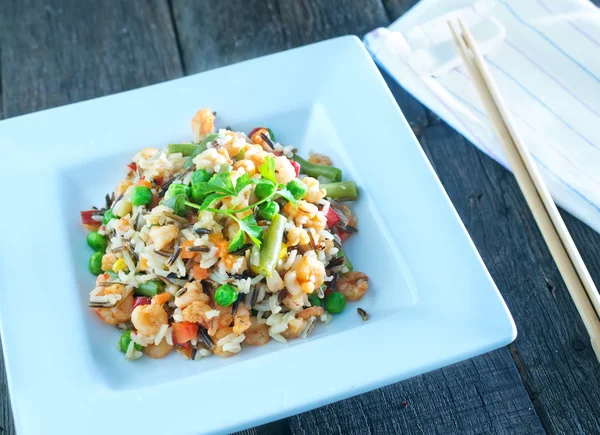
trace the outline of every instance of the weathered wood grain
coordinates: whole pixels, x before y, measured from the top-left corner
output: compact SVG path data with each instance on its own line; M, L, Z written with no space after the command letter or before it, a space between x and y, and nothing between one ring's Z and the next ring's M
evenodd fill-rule
M136 1L87 2L84 8L79 0L25 0L0 2L0 34L4 111L4 116L9 117L130 89L178 77L182 72L168 6L166 0Z
M519 337L510 348L545 429L551 433L598 433L600 429L600 404L593 398L600 387L600 371L583 325L513 177L499 165L478 151L444 124L426 128L420 139L426 149L447 191L505 299L516 321ZM596 281L599 275L598 250L600 236L573 219L569 219L569 226Z
M179 36L184 65L188 74L203 71L287 49L289 45L282 27L278 3L274 0L221 0L216 2L207 0L172 0L173 14Z
M77 0L21 0L0 2L0 78L3 116L9 117L130 89L178 77L182 72L169 12L166 1L127 0L106 2L86 2L85 7ZM13 435L14 431L3 359L0 354L0 435Z
M523 392L518 373L507 350L503 349L421 376L306 413L290 418L290 424L295 434L433 434L481 434L486 433L507 434L539 434L544 433L528 398Z
M326 0L224 0L217 2L206 0L173 0L173 11L187 73L198 72L299 46L340 35L351 34L362 35L373 28L388 24L386 13L381 3L377 0L360 1Z

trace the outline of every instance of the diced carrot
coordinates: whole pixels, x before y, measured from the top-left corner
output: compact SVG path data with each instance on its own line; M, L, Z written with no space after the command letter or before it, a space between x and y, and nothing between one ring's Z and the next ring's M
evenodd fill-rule
M195 264L197 265L194 265L192 271L193 277L195 280L199 280L206 279L208 276L208 269L202 268L199 264Z
M222 258L228 254L228 247L229 245L227 241L226 241L221 233L212 233L209 235L209 239L217 248L218 249L217 254L218 257Z
M176 343L179 344L185 343L192 339L192 338L196 337L198 329L198 325L194 323L190 322L180 322L172 324L173 332L173 337Z
M193 257L197 254L196 252L192 252L187 249L192 246L193 246L193 241L189 240L185 240L181 245L182 249L180 256L183 259L188 259L195 258Z
M166 292L163 292L153 297L153 301L157 304L161 305L168 302L170 298L170 294Z
M152 188L152 184L147 180L143 177L137 182L137 186L144 186L150 189Z

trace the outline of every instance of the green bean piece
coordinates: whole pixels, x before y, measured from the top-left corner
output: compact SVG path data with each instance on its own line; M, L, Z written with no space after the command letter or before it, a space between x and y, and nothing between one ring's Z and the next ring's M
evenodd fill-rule
M168 153L171 154L180 153L184 156L188 156L192 155L194 151L198 148L198 144L169 144L168 147Z
M308 295L308 299L312 307L313 306L322 306L322 302L318 295L317 296L316 292L314 292Z
M132 339L131 338L131 330L128 330L123 332L120 338L119 342L120 350L124 353L126 353L130 343L131 343ZM142 351L142 346L136 343L134 345L135 350Z
M275 214L272 219L269 227L266 233L260 253L260 258L259 271L263 276L270 277L278 261L282 243L283 241L283 236L287 219L280 214Z
M184 165L186 169L193 165L193 160L196 156L200 154L206 150L209 143L219 137L218 132L213 134L209 134L197 147L188 157Z
M321 184L319 187L326 190L326 196L333 199L346 200L356 200L358 197L358 189L355 183L351 181L346 182L341 182Z
M152 280L142 283L134 290L135 294L148 297L152 297L158 294L163 292L165 288L165 284L160 280L156 279L157 280Z
M333 182L340 182L342 179L342 173L341 169L331 166L315 164L303 159L297 155L294 155L292 159L298 163L301 167L300 172L315 178L321 176L325 177Z
M353 271L353 265L346 253L343 249L340 249L338 252L339 256L343 256L345 259L344 266L348 269L348 273L349 272Z

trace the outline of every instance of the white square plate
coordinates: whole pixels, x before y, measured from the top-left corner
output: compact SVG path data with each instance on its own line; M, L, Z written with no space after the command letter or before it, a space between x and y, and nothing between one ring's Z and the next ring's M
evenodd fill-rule
M107 433L184 434L234 431L292 415L422 373L506 345L517 335L509 312L442 187L372 60L356 37L344 37L153 86L3 121L0 125L1 154L6 185L0 217L0 323L15 423L19 434L102 434ZM94 280L87 270L88 250L78 211L102 202L104 194L116 184L130 158L138 149L191 139L190 118L200 106L217 110L219 123L244 132L257 125L270 125L282 143L295 144L305 156L310 149L328 154L362 190L356 209L360 222L360 233L348 242L348 252L356 268L369 274L372 286L364 300L352 304L328 326L320 325L308 340L248 349L230 360L213 357L191 363L174 354L163 360L126 361L114 347L119 331L102 324L87 310L86 301ZM358 305L368 311L372 319L363 323L356 312ZM306 380L317 373L323 374L318 383L307 386Z

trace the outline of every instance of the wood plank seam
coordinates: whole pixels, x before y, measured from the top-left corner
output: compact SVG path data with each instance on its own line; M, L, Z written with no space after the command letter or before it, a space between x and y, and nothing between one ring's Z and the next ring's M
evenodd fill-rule
M182 73L183 77L188 75L185 60L183 54L183 50L180 37L179 30L177 26L177 23L175 19L175 14L173 6L173 0L166 0L170 16L170 20L173 32L175 36L175 41L179 60Z

